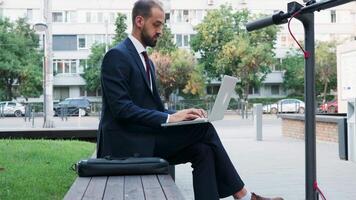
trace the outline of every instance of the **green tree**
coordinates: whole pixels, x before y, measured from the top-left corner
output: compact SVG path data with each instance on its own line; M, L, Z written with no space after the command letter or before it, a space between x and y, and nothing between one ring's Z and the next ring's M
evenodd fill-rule
M295 49L293 49L287 53L286 57L282 59L281 65L281 69L285 71L284 76L284 86L286 89L293 90L296 96L297 95L303 95L304 93L304 57L300 51Z
M177 48L177 47L173 41L173 35L171 32L170 28L165 24L163 28L162 34L159 38L156 45L153 49L153 51L155 51L159 52L163 54L170 54L178 49Z
M213 50L213 51L208 50L215 56L208 58L213 65L206 70L210 71L210 76L214 73L216 74L210 78L220 77L220 74L226 74L235 76L241 79L238 85L238 92L241 98L247 99L248 92L250 87L259 87L268 72L270 72L270 66L275 63L273 48L276 40L276 35L278 30L276 26L271 26L261 30L248 33L242 28L246 21L251 17L248 11L244 10L233 13L230 7L221 7L220 11L213 11L213 17L205 25L206 29L200 30L202 34L198 34L195 40L192 44L196 44L201 35L207 34L210 28L214 35L214 29L218 28L218 35L225 35L222 39L221 36L213 36L217 38L217 40L213 37L210 43L209 40L200 41L200 45L205 45ZM203 54L201 61L205 63L204 59ZM255 16L255 18L259 18L262 16ZM222 41L217 43L216 41Z
M127 28L127 27L126 23L127 19L126 15L121 13L117 13L117 16L115 22L115 34L113 42L113 44L116 44L120 42L125 39L128 35L126 32Z
M178 49L170 54L165 54L155 51L152 53L151 58L155 64L158 83L159 92L163 95L165 102L168 102L170 94L176 90L177 90L186 94L201 95L204 90L204 80L199 70L195 68L196 62L194 57L189 51Z
M1 99L10 100L21 95L26 98L39 96L42 92L42 68L41 55L37 49L39 42L38 36L36 35L34 30L26 23L25 19L18 19L14 24L7 19L0 18L0 96Z
M220 76L217 72L215 64L217 57L219 53L222 49L224 45L232 40L237 33L241 32L242 23L247 21L248 12L246 10L240 11L233 13L232 7L224 5L220 7L220 9L209 11L207 15L200 24L195 27L197 33L191 40L191 46L194 51L200 53L201 57L199 61L204 67L204 68L207 73L208 78L214 78Z
M85 79L86 83L86 89L91 91L95 91L100 88L100 69L102 60L106 52L106 44L104 43L96 43L91 46L91 53L88 58L87 65L86 69L85 67L83 78ZM127 30L126 19L126 15L119 13L118 12L115 22L115 34L114 39L112 44L109 44L109 48L113 47L115 45L120 42L127 37L126 28Z
M315 65L316 71L316 85L317 93L322 95L323 100L325 103L327 93L329 88L332 89L336 89L336 83L337 85L336 76L337 76L336 69L336 43L335 41L325 42L318 41L316 45L315 53L316 53Z
M250 87L259 87L264 79L267 73L270 72L270 66L275 63L274 54L270 42L261 42L253 41L253 37L249 37L250 36L246 34L245 36L239 36L235 37L232 41L226 44L221 51L218 56L217 63L218 71L222 74L227 74L232 75L237 77L241 80L238 85L237 90L241 98L247 100L248 92Z
M99 43L95 43L91 48L91 54L90 54L87 62L87 66L84 71L83 77L86 81L86 88L90 91L96 91L100 86L100 71L101 63L105 53L105 46L107 46L103 43L97 44Z

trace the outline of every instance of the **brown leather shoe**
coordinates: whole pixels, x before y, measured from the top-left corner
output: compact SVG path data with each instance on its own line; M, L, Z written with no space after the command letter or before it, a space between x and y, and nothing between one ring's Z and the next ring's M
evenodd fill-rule
M260 196L254 193L250 193L253 194L251 196L251 200L282 200L284 199L280 197L268 198Z

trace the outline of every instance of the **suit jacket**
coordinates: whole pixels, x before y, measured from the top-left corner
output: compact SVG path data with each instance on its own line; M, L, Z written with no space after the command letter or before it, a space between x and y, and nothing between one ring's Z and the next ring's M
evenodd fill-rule
M102 111L97 140L97 157L103 157L109 155L115 157L140 156L153 156L156 133L163 129L159 126L166 121L169 111L165 110L157 90L155 80L154 65L150 60L153 92L150 88L145 69L138 53L130 39L127 38L115 47L109 50L104 57L102 64L101 71L102 101Z

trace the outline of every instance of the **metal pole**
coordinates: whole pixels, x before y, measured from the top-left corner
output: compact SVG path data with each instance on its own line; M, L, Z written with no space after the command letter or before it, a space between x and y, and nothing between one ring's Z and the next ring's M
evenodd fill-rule
M105 19L105 52L109 51L108 50L108 19Z
M256 140L258 141L262 141L263 138L262 133L262 104L254 104L254 112L255 110L254 117L254 124L256 132Z
M44 103L45 107L45 121L43 127L48 128L50 128L54 127L53 116L53 75L52 54L52 15L51 11L52 7L52 1L50 0L44 0L44 14L47 27L46 32L46 42L45 40L46 48L46 65L45 69L46 69L45 77L44 81L45 81Z
M303 24L305 32L305 50L309 53L309 57L305 59L305 84L304 89L306 106L305 119L305 154L306 164L305 168L306 172L305 176L306 178L306 183L305 187L306 191L306 200L314 200L318 199L318 195L314 188L314 183L316 183L316 147L315 124L315 47L314 24L314 13L308 13L297 17Z

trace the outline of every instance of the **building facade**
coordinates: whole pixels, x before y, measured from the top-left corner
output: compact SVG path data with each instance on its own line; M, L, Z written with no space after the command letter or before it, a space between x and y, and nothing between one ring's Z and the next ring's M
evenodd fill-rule
M90 48L95 42L111 44L114 34L116 13L120 12L127 16L128 33L132 30L131 18L131 10L135 0L128 0L124 1L116 0L52 0L52 8L53 60L54 82L53 94L56 101L69 97L87 96L95 98L101 96L100 91L85 91L85 81L81 76L84 72L90 52ZM167 23L171 29L174 36L174 41L179 48L190 49L189 41L195 33L194 26L201 23L209 10L216 9L225 4L231 5L235 10L247 8L253 13L271 14L279 10L286 11L288 0L267 0L262 2L251 0L197 0L193 1L183 0L163 0ZM354 40L356 36L356 2L316 13L315 30L317 40L328 40L332 39L345 40ZM28 22L33 25L44 21L44 0L0 0L0 17L6 17L13 20L23 17L27 18ZM272 72L268 75L261 88L250 88L250 97L256 98L267 97L281 97L286 96L288 92L283 87L283 72L271 65ZM281 59L290 48L296 46L288 32L287 25L282 25L278 37L276 47L276 56ZM304 35L301 23L296 20L292 23L293 31L298 40L303 40Z

